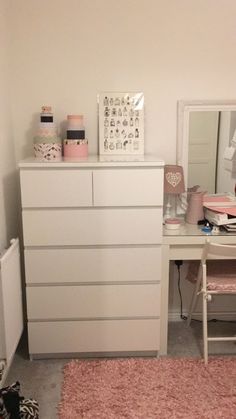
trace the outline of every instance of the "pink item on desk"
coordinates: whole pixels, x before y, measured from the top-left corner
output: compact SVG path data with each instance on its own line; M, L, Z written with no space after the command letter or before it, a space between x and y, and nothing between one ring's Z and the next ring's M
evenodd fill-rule
M212 211L230 215L236 217L236 201L234 197L228 196L209 196L205 195L204 200L204 207L211 210Z
M232 202L232 199L228 196L211 196L205 195L204 198L204 204L211 203L227 203Z
M176 218L169 218L165 220L165 228L171 230L175 230L179 228L180 226L180 220Z
M208 206L207 208L213 211L218 212L225 214L226 214L236 217L236 207L219 207L211 206L213 207Z
M204 219L203 203L203 199L205 192L191 192L189 193L188 194L188 205L186 215L186 222L190 224L197 224L198 222L199 221Z

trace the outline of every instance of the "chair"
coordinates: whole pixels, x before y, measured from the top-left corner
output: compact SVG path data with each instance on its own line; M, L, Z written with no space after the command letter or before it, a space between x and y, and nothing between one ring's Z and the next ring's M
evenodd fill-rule
M202 294L202 307L203 333L204 359L206 365L208 362L208 342L225 341L236 341L236 336L226 337L209 337L208 335L207 312L208 304L211 300L213 295L236 294L236 246L232 245L225 245L212 243L208 240L207 240L203 249L200 265L193 262L190 263L189 267L189 271L186 279L195 282L195 287L190 305L187 325L189 326L192 318L192 314L196 304L198 296Z

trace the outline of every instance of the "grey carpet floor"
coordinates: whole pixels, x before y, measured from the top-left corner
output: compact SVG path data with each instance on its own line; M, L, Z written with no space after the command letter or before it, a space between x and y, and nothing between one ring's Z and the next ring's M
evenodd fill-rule
M56 359L38 360L30 361L27 352L27 338L23 336L20 343L5 384L9 384L17 380L21 382L21 392L24 397L31 397L38 400L40 407L40 419L52 419L57 418L57 412L56 408L60 399L60 395L62 379L62 370L65 363L69 362L69 359ZM186 327L186 321L180 321L169 323L168 344L168 356L175 357L197 357L201 356L202 346L202 326L201 322L193 321L190 327ZM236 355L236 344L231 342L224 343L211 343L209 348L211 354L215 355L230 354ZM236 322L229 323L223 322L209 323L211 334L236 334Z

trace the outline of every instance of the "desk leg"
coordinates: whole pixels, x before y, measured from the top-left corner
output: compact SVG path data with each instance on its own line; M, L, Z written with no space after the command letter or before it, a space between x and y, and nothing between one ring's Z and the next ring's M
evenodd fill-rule
M170 264L169 257L169 245L162 245L162 267L161 290L161 307L160 330L160 348L159 355L167 355L167 349L168 329L168 317L169 295L169 262Z

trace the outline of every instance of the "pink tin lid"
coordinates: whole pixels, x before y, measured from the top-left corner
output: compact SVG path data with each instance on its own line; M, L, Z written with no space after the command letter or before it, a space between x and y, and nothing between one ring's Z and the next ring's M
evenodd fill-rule
M169 218L165 220L165 223L168 224L180 224L180 220L176 218Z

